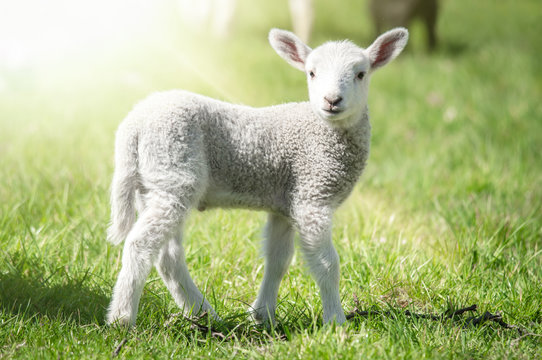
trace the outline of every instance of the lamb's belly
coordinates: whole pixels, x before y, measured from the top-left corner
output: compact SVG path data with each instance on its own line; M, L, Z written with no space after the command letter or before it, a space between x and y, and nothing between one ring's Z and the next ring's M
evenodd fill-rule
M199 202L198 206L198 210L202 211L206 209L219 207L222 208L242 208L258 210L274 210L274 206L273 202L260 196L256 196L246 193L240 193L218 188L209 188Z

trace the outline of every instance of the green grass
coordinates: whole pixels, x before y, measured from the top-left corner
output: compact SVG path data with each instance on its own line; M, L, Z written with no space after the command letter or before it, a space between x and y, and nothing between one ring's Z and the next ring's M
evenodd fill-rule
M0 358L109 358L122 339L128 338L119 355L125 358L242 358L506 358L529 359L542 357L542 100L541 23L542 8L537 0L443 1L439 23L440 49L430 56L423 51L423 27L415 24L409 51L373 76L370 98L373 132L372 151L368 166L357 188L336 215L333 238L341 258L341 293L346 311L354 309L354 293L365 308L391 309L396 316L364 318L340 328L322 326L320 297L301 257L297 255L280 289L277 333L267 334L251 326L244 311L255 297L264 269L259 253L259 237L266 217L263 213L215 210L191 215L186 232L186 252L191 274L225 322L217 325L226 331L237 325L229 342L192 329L186 319L170 317L179 311L156 272L151 272L141 302L137 327L128 333L104 326L106 308L120 265L121 248L104 242L109 213L108 194L113 165L114 130L135 102L154 90L182 88L235 102L259 106L306 99L304 77L274 54L265 39L269 28L290 26L284 2L253 3L245 0L231 39L220 41L185 33L175 22L171 13L147 36L95 54L78 54L62 62L41 63L22 69L0 69L5 88L0 94ZM371 41L371 28L364 5L351 0L351 8L318 0L313 45L331 38L348 37L365 46ZM505 321L538 335L519 338L518 332L489 324L478 327L406 317L401 310L435 313L477 303L480 311L501 312Z

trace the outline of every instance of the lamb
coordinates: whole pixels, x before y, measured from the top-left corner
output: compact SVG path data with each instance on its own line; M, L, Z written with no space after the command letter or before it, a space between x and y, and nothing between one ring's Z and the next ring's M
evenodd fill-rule
M231 104L181 90L156 93L135 106L118 128L115 147L115 167L111 196L112 221L108 231L108 239L116 245L125 240L121 267L108 311L107 323L129 326L135 323L139 301L146 278L154 264L179 308L192 313L206 312L215 318L219 317L191 279L186 265L182 243L182 225L190 210L217 207L236 207L268 211L264 243L265 264L263 281L257 297L250 310L256 322L273 325L279 285L291 261L294 249L294 232L299 232L301 250L320 291L324 322L344 323L345 319L339 295L339 258L332 242L332 215L352 190L364 167L369 154L370 128L367 105L369 79L375 70L385 65L402 51L408 41L408 30L397 28L380 35L366 50L348 41L328 42L312 50L291 32L272 28L268 38L274 50L291 65L306 73L310 101L257 108Z

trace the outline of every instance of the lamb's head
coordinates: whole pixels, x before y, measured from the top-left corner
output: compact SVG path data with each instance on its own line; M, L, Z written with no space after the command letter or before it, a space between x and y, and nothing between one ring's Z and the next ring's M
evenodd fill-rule
M366 49L361 48L349 41L340 41L328 42L314 49L310 48L291 32L277 29L272 29L269 34L269 41L276 52L292 66L306 73L308 84L310 102L314 112L323 119L337 126L348 126L360 120L367 104L369 78L374 70L386 64L397 56L404 48L408 39L408 31L403 28L396 28L381 35Z

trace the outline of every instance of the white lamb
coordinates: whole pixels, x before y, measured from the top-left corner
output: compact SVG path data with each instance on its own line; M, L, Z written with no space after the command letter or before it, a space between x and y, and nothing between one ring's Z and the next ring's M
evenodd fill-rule
M339 258L331 240L332 214L351 192L365 165L369 153L370 131L367 103L369 79L374 70L386 64L400 53L407 43L408 31L399 27L380 35L368 49L361 49L349 41L329 42L312 50L291 32L275 29L270 31L269 40L275 51L291 65L307 74L310 102L290 103L262 108L255 108L227 103L184 91L171 91L154 94L136 106L119 127L116 139L116 166L112 186L112 222L107 236L115 245L125 240L121 270L115 287L107 318L108 323L135 324L139 301L146 279L154 263L177 304L186 311L196 313L204 311L219 319L214 310L192 281L186 265L182 243L182 225L192 208L239 207L269 211L264 245L265 267L263 282L251 311L257 322L273 323L279 285L292 259L294 232L299 231L301 250L320 289L324 322L344 323L345 319L339 296Z

